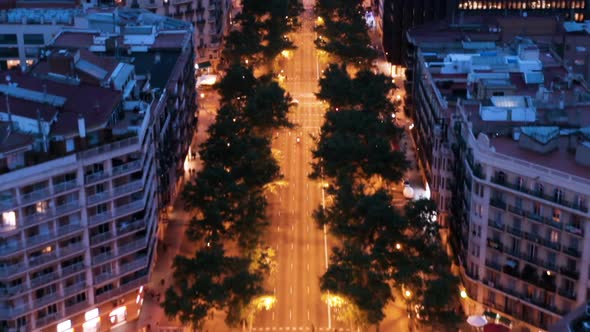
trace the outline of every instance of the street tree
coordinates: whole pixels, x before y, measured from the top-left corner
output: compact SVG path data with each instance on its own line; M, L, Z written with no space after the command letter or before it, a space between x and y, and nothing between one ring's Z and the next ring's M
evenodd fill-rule
M223 287L228 290L227 306L225 322L229 327L237 327L248 318L248 306L254 299L265 293L263 285L264 277L260 270L250 270L251 262L247 257L234 258L230 263L229 267L231 274L223 280Z
M173 284L165 291L165 298L161 305L166 315L171 318L177 318L184 324L190 325L195 329L200 329L210 310L214 308L221 309L228 296L228 289L224 288L223 280L227 274L225 252L221 246L213 246L201 251L197 251L193 257L176 256L173 263Z
M196 329L201 328L204 320L212 309L223 310L227 311L226 322L229 326L236 327L243 318L241 314L245 306L254 298L264 293L263 284L263 276L260 270L250 270L251 263L250 259L246 257L226 256L223 246L219 244L214 244L196 252L193 258L177 256L173 264L174 274L173 272L174 283L166 291L164 300L161 304L167 316L171 318L178 318L183 324L189 324Z
M254 64L258 61L263 48L261 44L263 39L261 31L263 25L259 22L256 21L256 17L247 13L241 13L236 18L236 24L237 28L233 29L224 40L224 47L222 51L222 57L230 65L237 65L242 63L247 59Z
M251 95L254 91L257 81L253 73L252 67L247 67L240 64L231 65L221 80L215 86L221 97L221 103L223 104L232 105L236 107L242 103L238 102Z
M377 114L352 110L328 111L325 116L325 121L322 127L318 144L312 152L314 159L312 166L312 172L310 176L315 179L319 179L324 176L331 179L347 177L361 181L375 175L379 175L386 181L396 182L401 180L408 166L404 153L395 149L388 134L392 127L387 121L381 121Z
M332 109L352 109L373 112L380 114L381 119L389 119L391 114L396 110L394 105L390 99L392 93L395 87L390 78L382 74L376 74L369 70L360 70L352 79L344 65L330 64L328 68L324 71L319 82L320 89L316 96L321 100L328 102Z
M401 216L391 204L392 198L385 189L380 189L375 193L367 195L363 189L363 185L358 185L355 189L353 184L348 181L341 181L338 186L333 186L329 190L333 197L333 203L324 209L320 208L314 212L314 216L319 226L327 226L331 233L340 238L344 238L352 244L364 250L372 250L381 237L387 241L395 243L402 240L405 223Z
M323 0L316 3L315 9L316 13L321 19L322 23L316 25L316 30L318 37L315 41L316 47L329 53L339 59L339 61L345 64L351 64L360 68L370 68L378 53L371 47L371 43L363 13L362 1L354 0L350 1L336 0Z
M255 128L257 132L263 135L268 135L271 130L281 128L292 128L294 125L289 121L288 116L292 103L292 97L279 85L277 81L273 80L271 75L265 75L259 79L252 94L248 98L243 114L246 123L250 128Z
M392 293L386 276L380 269L376 267L370 254L358 247L350 243L345 242L342 248L333 248L328 269L320 278L320 289L324 292L329 292L335 294L339 294L350 301L357 307L361 314L355 316L361 317L366 321L355 321L354 324L363 327L367 325L378 324L385 316L384 309L388 302L392 300Z

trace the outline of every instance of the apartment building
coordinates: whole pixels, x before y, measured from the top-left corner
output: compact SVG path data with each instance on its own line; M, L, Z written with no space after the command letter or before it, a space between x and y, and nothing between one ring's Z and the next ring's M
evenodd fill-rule
M475 29L478 23L474 24L469 16L475 16L482 20L487 16L501 16L509 18L516 17L557 16L566 20L582 21L587 18L590 10L588 0L566 0L560 1L540 0L383 0L382 25L383 23L383 42L384 48L388 55L388 61L395 65L404 65L404 55L409 44L405 34L407 30L419 25L445 19L457 25L472 23L471 29ZM518 33L527 34L527 26Z
M454 38L461 35L439 34L417 44L413 72L412 95L414 102L412 134L418 144L420 160L424 166L433 195L439 206L439 220L448 230L450 244L460 266L460 275L468 297L464 304L467 314L484 314L496 317L517 331L533 331L546 330L568 312L587 302L590 261L590 213L590 91L585 81L573 74L553 49L546 44L537 44L526 38L517 38L510 42L497 41L497 30L487 34L481 33L479 40Z
M229 29L232 19L232 0L127 0L127 6L138 6L146 9L158 14L167 16L191 23L196 29L194 43L196 50L196 59L201 69L208 68L216 72L221 59L221 42L224 35Z
M88 19L95 29L62 30L42 52L39 61L28 72L8 71L1 72L0 92L4 101L0 107L0 314L0 331L97 331L111 328L137 316L142 302L144 284L148 281L155 257L160 210L173 200L182 179L185 157L196 125L192 31L189 25L141 10L117 9L107 13L96 13ZM108 22L103 19L105 15L112 19Z

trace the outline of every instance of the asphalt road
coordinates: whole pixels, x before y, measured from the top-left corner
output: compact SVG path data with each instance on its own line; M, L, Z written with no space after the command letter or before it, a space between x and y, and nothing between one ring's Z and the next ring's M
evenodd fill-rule
M329 315L326 303L322 301L319 285L319 278L326 270L331 240L325 237L324 231L318 228L312 218L312 212L322 204L322 191L319 183L308 179L312 159L311 150L315 144L311 135L317 135L322 124L325 107L315 98L314 93L317 89L319 62L313 41L316 35L313 31L314 17L312 7L313 1L305 1L306 12L302 16L303 23L300 31L292 36L297 48L290 58L280 61L286 77L284 87L299 103L291 112L290 120L298 126L294 129L279 131L273 140L273 149L280 151L279 159L282 172L288 185L269 195L271 228L267 241L276 250L277 272L270 278L268 286L275 294L277 302L271 310L257 313L252 331L347 331L343 323L336 321L333 314Z

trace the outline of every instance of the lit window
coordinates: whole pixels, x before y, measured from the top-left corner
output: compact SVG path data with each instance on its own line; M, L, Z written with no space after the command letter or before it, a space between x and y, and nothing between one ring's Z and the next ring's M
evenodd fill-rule
M1 226L11 228L16 227L16 215L14 211L8 211L2 213L2 222Z

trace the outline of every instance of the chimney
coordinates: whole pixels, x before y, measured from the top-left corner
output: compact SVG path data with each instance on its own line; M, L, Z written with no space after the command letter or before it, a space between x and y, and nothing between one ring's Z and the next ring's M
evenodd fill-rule
M79 134L80 138L85 138L86 136L86 130L85 121L84 117L80 114L79 113L78 120L78 126Z

